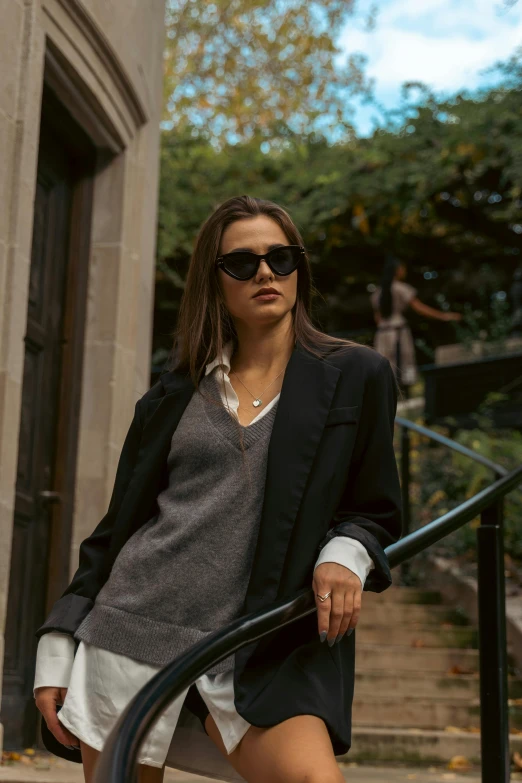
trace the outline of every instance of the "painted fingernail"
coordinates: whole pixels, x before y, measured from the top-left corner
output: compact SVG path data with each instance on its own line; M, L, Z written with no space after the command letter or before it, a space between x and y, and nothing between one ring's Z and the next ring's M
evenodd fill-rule
M336 640L335 638L331 638L333 639L328 639L328 643L329 647L332 647Z
M327 631L322 631L320 634L320 641L323 643L327 636Z
M347 637L348 636L350 636L353 632L354 629L352 628L350 629L346 632Z
M339 643L342 638L343 638L344 634L341 634L337 636L335 640L336 643Z

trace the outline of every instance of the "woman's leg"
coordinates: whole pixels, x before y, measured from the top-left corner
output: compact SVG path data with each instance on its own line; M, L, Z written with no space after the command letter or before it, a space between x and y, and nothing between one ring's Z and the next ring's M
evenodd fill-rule
M344 778L336 762L328 732L323 719L310 715L301 715L288 719L277 725L269 728L250 727L235 750L228 756L220 734L211 714L205 723L209 735L239 774L243 776L248 783L344 783Z
M99 756L99 752L80 740L80 744L82 759L85 783L92 783L94 778L93 777L95 765Z
M94 768L98 758L99 752L88 745L80 741L82 755L85 783L93 783ZM164 768L157 768L145 765L139 765L138 783L163 783L164 773Z

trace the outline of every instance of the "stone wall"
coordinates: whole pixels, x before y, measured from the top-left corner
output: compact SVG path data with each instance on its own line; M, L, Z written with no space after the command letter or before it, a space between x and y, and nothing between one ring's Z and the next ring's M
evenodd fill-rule
M80 426L71 569L76 565L78 544L106 512L121 446L138 397L148 388L154 277L154 253L159 151L159 124L161 116L164 0L0 0L0 261L0 541L0 662L8 585L21 398L34 199L42 89L45 79L109 162L98 170L94 184L92 235L89 266L88 305L80 414Z

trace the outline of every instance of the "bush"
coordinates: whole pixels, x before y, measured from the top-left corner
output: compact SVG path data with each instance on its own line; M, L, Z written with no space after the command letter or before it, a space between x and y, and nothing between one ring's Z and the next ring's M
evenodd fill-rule
M412 479L410 492L412 512L412 528L418 528L439 517L491 484L494 479L491 469L443 446L434 445L425 438L411 433L411 465ZM522 433L511 430L494 430L484 421L480 429L464 430L453 436L443 427L433 428L472 450L511 470L522 464ZM520 488L511 492L505 499L504 514L505 552L515 560L522 563L522 492ZM476 540L475 529L481 520L478 516L472 522L449 536L434 549L448 556L463 556L475 560Z

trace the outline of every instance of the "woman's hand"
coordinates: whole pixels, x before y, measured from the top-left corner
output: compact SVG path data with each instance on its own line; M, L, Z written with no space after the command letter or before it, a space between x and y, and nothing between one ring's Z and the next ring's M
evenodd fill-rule
M65 728L58 718L56 710L57 705L63 705L67 692L67 688L51 687L40 687L35 689L35 702L45 721L49 730L60 743L66 746L79 747L79 739Z
M348 630L352 630L357 624L361 608L362 584L358 576L347 567L331 562L325 562L314 568L313 585L318 614L318 629L321 641L328 639L328 644L331 646L343 636ZM323 602L318 598L318 594L323 596L331 591L331 596Z

